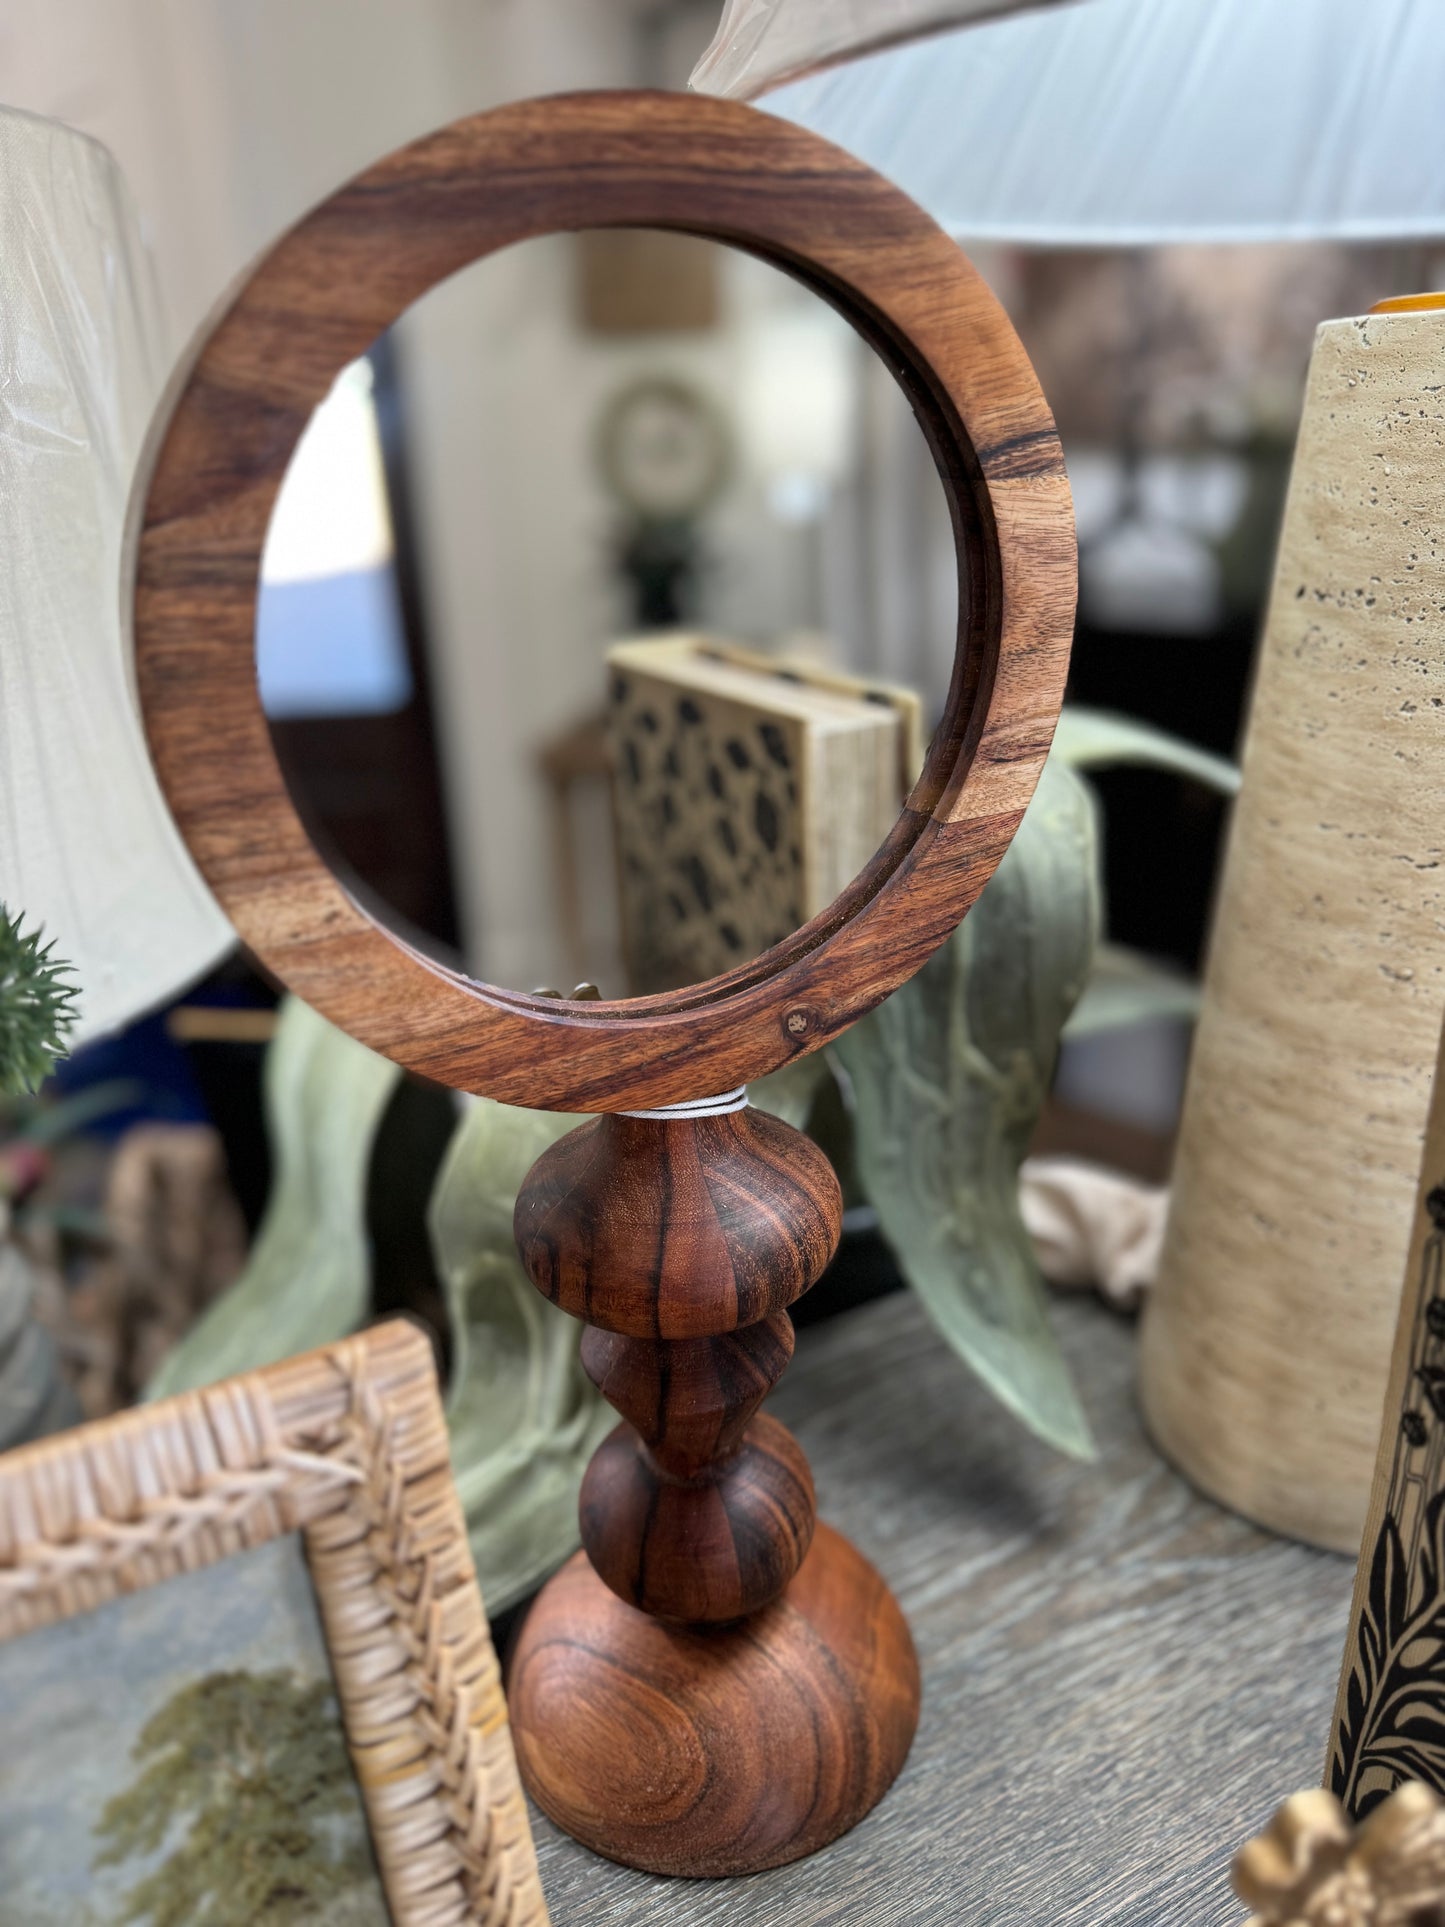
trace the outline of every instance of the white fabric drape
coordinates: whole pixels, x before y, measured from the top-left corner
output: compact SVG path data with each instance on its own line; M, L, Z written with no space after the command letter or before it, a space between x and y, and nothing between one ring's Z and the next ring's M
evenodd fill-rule
M765 105L851 150L896 181L959 238L1051 246L1107 246L1290 239L1371 241L1445 236L1445 5L1435 0L1080 0L1075 4L984 22L836 66L768 95ZM781 37L787 23L838 11L806 0L755 0ZM884 0L866 9L881 26L890 11ZM697 83L720 92L715 71ZM951 10L960 22L974 10L962 3Z
M148 270L118 171L104 147L58 124L12 110L0 110L0 584L0 901L40 925L76 970L81 990L77 1043L118 1026L199 976L235 938L190 861L157 788L130 690L121 636L120 569L122 526L135 462L164 371Z

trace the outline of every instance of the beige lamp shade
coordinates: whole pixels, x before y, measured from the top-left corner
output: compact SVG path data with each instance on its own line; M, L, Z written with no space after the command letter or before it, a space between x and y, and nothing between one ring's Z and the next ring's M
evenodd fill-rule
M121 547L128 492L144 433L166 369L148 267L119 170L105 148L61 124L0 108L0 573L0 902L43 928L75 970L80 985L78 1043L115 1028L182 989L235 942L233 932L196 872L164 805L148 759L123 651L120 603Z

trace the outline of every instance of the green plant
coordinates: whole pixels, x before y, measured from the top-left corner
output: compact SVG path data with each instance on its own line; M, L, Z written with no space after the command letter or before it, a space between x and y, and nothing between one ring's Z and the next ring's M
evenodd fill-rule
M0 1094L17 1095L36 1091L65 1051L77 1017L74 1006L78 991L69 965L54 956L54 943L42 944L43 930L25 931L23 914L13 914L0 902Z
M484 1596L494 1611L525 1597L577 1542L577 1495L585 1465L617 1419L584 1374L579 1354L581 1327L543 1300L521 1269L511 1224L517 1193L534 1159L580 1119L570 1115L521 1111L479 1097L469 1103L440 1170L428 1214L432 1240L446 1292L454 1343L447 1405L453 1465Z
M57 1101L49 1095L0 1096L0 1451L78 1422L81 1408L65 1372L52 1333L34 1313L44 1293L55 1303L64 1290L69 1256L78 1248L98 1249L108 1241L111 1227L100 1209L56 1197L51 1182L55 1146L108 1113L134 1102L138 1088L125 1081L111 1081Z
M61 1099L31 1094L0 1098L0 1238L47 1230L95 1243L106 1243L111 1232L102 1210L78 1204L51 1202L44 1189L57 1147L102 1119L137 1103L142 1094L141 1086L133 1080L117 1079L88 1087Z
M1053 757L1081 774L1095 768L1134 765L1172 772L1226 797L1238 793L1240 770L1229 760L1125 715L1068 704L1061 713L1053 747ZM1094 1034L1158 1018L1193 1018L1199 1011L1200 987L1181 972L1120 946L1100 941L1084 993L1065 1025L1065 1038Z

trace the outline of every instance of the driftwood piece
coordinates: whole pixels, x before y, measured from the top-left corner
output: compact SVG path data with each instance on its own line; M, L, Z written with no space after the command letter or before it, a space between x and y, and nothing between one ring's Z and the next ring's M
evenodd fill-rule
M94 1257L74 1287L49 1294L44 1312L75 1383L85 1416L99 1419L136 1401L159 1365L203 1311L238 1276L245 1258L245 1229L227 1177L223 1147L217 1131L206 1124L140 1124L120 1138L106 1179L104 1210L111 1237L110 1247Z

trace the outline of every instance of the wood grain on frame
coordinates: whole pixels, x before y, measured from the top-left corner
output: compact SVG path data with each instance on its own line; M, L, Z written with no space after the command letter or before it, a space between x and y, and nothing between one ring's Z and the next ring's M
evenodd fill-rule
M1062 698L1076 587L1070 499L1056 430L1012 325L958 248L914 203L861 163L798 128L731 102L618 92L521 103L457 123L390 156L332 196L273 247L201 339L154 436L134 505L135 641L141 699L159 777L193 855L241 934L271 971L338 1025L415 1072L517 1104L579 1111L639 1108L725 1090L825 1043L910 976L957 923L996 867L1034 789ZM337 373L434 284L475 260L531 235L595 227L654 227L692 232L753 251L826 297L886 359L912 402L938 463L954 521L961 577L959 650L948 705L922 774L887 844L835 904L762 957L690 990L622 1003L537 999L471 981L429 962L383 929L342 889L309 840L283 785L255 684L254 623L259 559L274 498L297 439Z
M350 1749L389 1906L398 1927L544 1927L547 1920L494 1651L456 1494L430 1342L419 1329L398 1321L272 1367L88 1425L0 1457L0 1639L15 1637L296 1530L303 1535Z

